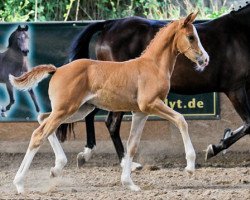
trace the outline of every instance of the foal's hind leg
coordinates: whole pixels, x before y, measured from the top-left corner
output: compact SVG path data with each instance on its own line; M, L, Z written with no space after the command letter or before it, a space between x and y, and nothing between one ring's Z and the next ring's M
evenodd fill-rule
M84 105L78 110L81 112L74 112L79 108L75 105L74 107L70 107L70 109L53 110L50 114L33 133L31 137L30 143L27 151L20 167L17 173L13 182L17 189L18 193L24 193L24 178L35 155L38 150L46 138L50 136L58 127L62 122L69 123L77 121L82 118L84 110L88 110L90 112L95 108L92 106ZM55 136L51 136L50 142L58 158L60 158L60 154L62 155L63 150L59 147L60 145L57 139L55 139ZM64 163L59 163L59 168L56 161L55 170L52 170L51 173L58 172L58 169L62 168ZM46 116L45 114L44 116L40 116L39 121L42 121ZM64 158L58 160L65 160ZM62 107L66 108L65 106ZM87 108L84 107L87 106Z
M60 124L67 118L68 114L63 112L52 112L48 118L42 122L40 126L34 131L31 137L30 143L24 158L18 171L13 182L15 185L19 194L24 192L24 178L26 174L35 155L46 138L53 133Z
M56 133L52 133L48 138L49 141L55 154L55 166L51 168L50 175L52 177L56 177L60 175L64 166L66 165L67 161L66 155L65 155L63 150L55 134ZM78 121L83 120L86 115L91 112L94 108L94 106L86 104L84 104L84 105L80 107L78 111L64 121L64 123L72 123ZM49 116L49 113L45 113L38 116L38 121L40 122L42 121Z
M137 191L141 189L136 185L133 182L131 178L131 170L132 160L137 150L140 140L143 129L148 116L147 114L141 113L133 113L132 120L132 124L129 137L127 144L127 154L125 157L124 161L124 165L121 177L121 181L123 185L127 186L130 189L134 191Z
M196 155L192 144L188 133L188 126L183 116L166 105L160 99L158 100L154 100L156 101L149 106L151 107L146 108L146 111L150 113L151 114L153 114L170 121L171 122L180 130L184 144L185 151L186 155L187 164L186 168L185 168L187 172L192 173L195 169L195 161Z
M66 164L67 162L67 158L57 138L55 133L52 133L48 138L49 141L55 154L55 166L51 168L50 173L50 177L57 177L61 175L62 170Z
M66 155L65 154L56 136L55 132L48 137L48 139L55 154L55 166L51 168L50 173L50 177L56 177L60 175L64 166L66 165L67 161ZM49 113L43 113L38 116L38 121L40 124L51 114Z

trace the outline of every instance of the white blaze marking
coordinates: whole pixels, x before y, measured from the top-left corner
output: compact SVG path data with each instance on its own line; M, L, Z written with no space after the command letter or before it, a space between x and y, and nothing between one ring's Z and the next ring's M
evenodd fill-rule
M194 25L191 26L193 26L193 30L194 34L196 37L198 42L198 46L202 52L203 54L203 56L202 57L207 60L208 63L209 61L209 56L208 54L203 47L200 41L200 39L198 35L197 31ZM206 66L200 66L197 62L197 65L196 70L199 71L203 71L205 67Z

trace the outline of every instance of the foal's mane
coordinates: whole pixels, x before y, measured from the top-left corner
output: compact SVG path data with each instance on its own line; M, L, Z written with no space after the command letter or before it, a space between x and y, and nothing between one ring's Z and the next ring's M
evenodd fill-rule
M163 32L166 30L164 29L167 29L170 25L174 23L176 21L171 21L171 22L167 24L160 28L158 32L156 33L154 37L147 46L145 50L140 54L142 55L146 53L144 52L148 52L147 51L152 45L155 41L158 36Z

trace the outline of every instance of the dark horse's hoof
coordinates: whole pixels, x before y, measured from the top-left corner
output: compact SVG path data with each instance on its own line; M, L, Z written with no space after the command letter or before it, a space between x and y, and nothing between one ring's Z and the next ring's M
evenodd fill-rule
M215 156L213 146L211 143L207 148L206 151L205 157L205 161L206 161L212 157Z

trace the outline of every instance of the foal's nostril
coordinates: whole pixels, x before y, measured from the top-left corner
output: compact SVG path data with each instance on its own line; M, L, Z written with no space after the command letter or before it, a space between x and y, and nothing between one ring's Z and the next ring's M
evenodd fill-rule
M199 65L203 65L204 63L204 61L200 59L199 58L198 63Z

